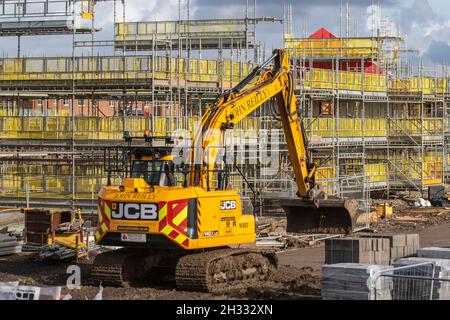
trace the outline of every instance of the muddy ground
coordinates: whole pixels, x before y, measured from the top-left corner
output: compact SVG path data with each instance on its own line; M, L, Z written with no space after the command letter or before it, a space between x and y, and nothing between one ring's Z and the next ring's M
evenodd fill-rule
M148 300L152 299L173 300L181 300L216 299L220 300L235 299L243 300L248 299L320 299L319 271L308 267L300 268L284 265L280 265L278 272L268 281L263 283L255 282L245 289L235 289L218 295L198 292L181 292L176 290L175 283L169 280L163 283L146 283L139 286L134 285L126 288L104 288L103 299L114 300ZM68 275L65 273L69 264L36 262L32 254L23 254L0 258L0 282L17 281L24 285L41 286L65 286ZM98 286L82 285L81 290L73 290L63 289L63 294L70 293L74 299L93 299L99 291ZM90 262L81 263L82 275L87 275L82 271L90 269L84 265Z
M167 281L156 283L146 283L139 286L134 285L126 288L105 288L103 292L103 299L114 300L147 300L151 299L170 300L188 300L211 299L221 300L234 299L244 300L265 299L299 300L320 299L320 269L324 261L324 243L317 243L311 246L305 245L292 246L278 250L279 270L269 281L252 283L247 289L236 289L219 294L212 294L197 292L181 292L176 290L174 281ZM386 234L399 233L420 233L421 247L433 246L450 247L450 210L443 209L434 214L417 212L418 209L413 209L397 201L392 219L382 219L369 232ZM20 280L21 284L39 286L65 286L68 275L66 271L69 264L59 263L47 263L36 261L34 255L30 253L24 253L20 255L0 257L0 282ZM98 286L94 286L85 281L88 275L90 261L81 262L83 284L81 290L73 290L63 289L63 294L71 294L74 299L93 299L99 291ZM269 234L284 234L285 219L279 218L265 218L259 220L258 224L272 224ZM406 216L411 217L426 217L425 221L404 222L395 220Z

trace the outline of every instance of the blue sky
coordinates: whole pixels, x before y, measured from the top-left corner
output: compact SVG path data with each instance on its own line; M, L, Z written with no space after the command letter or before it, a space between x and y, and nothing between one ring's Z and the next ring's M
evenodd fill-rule
M420 55L427 64L439 64L450 61L450 0L373 0L376 4L380 3L382 10L381 16L386 20L392 21L392 26L399 26L401 31L406 36L408 47L420 50ZM337 34L339 31L339 9L341 0L292 0L294 8L294 34L301 37L304 24L309 34L322 25ZM178 19L178 0L127 0L127 19L131 21L156 19L161 20ZM243 17L245 0L191 0L191 17L196 18L226 18ZM25 38L22 43L22 52L28 56L38 55L57 56L71 54L70 45L71 38L66 36ZM372 4L372 0L349 0L352 20L351 25L353 34L357 23L360 36L369 35L370 31L366 28L369 15L366 9ZM97 39L112 39L112 3L102 4L97 6L97 14L96 18L98 26L102 27L103 31L97 35ZM282 29L280 25L265 24L258 27L259 40L265 42L267 48L278 47L282 45ZM283 0L257 0L257 15L283 17ZM15 56L16 47L15 38L0 38L0 47L5 55ZM184 5L188 0L182 0L183 6L183 14L185 15ZM253 4L253 0L248 1Z

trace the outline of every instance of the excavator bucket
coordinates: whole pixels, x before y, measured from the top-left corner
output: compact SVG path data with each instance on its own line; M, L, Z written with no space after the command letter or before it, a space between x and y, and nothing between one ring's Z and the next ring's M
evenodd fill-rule
M295 199L283 201L282 206L287 216L287 232L298 233L334 234L348 234L352 232L358 215L358 204L356 200L330 199L322 199L309 202Z

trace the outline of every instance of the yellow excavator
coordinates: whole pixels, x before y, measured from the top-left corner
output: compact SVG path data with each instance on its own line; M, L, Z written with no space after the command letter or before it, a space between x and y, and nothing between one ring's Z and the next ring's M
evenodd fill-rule
M118 153L128 154L129 162L115 166L126 173L120 185L114 186L110 182L99 191L99 222L96 234L96 241L99 245L124 247L118 250L102 253L95 258L91 274L93 279L105 285L122 286L128 282L159 275L173 275L178 289L213 292L231 286L242 285L250 280L267 278L277 267L277 259L274 251L256 249L255 215L250 201L241 198L237 191L229 189L228 170L217 170L215 163L220 149L224 144L225 132L234 128L236 124L272 98L276 99L298 190L298 199L282 201L287 217L287 232L348 233L352 231L357 212L357 201L329 197L315 181L316 167L309 159L302 118L294 92L294 85L288 57L284 50L275 50L271 58L253 71L234 88L222 94L203 116L200 128L196 132L189 152L182 156L188 159L187 163L174 163L174 140L170 137L152 137L147 131L142 138L144 145L136 143L137 137L130 137L126 131L125 138L128 144ZM109 167L108 172L114 172L114 168Z

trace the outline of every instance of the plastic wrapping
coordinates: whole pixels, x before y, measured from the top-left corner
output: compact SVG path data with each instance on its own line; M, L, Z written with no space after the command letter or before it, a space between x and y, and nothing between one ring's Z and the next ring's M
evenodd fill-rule
M19 285L19 282L7 282L5 283L0 283L0 300L59 300L61 296L61 287L48 287L44 288L29 286Z
M22 249L22 242L17 240L17 238L12 236L9 236L9 234L0 234L0 256L3 256L16 254L21 253Z
M425 248L418 250L418 257L424 258L441 259L450 259L450 248L446 248L428 247L430 248Z
M450 300L450 260L443 259L423 258L405 258L397 260L394 264L395 269L394 274L394 284L393 297L397 300ZM404 267L410 267L409 268L397 269Z
M392 277L378 277L375 282L372 281L378 272L382 272L385 274L392 274L393 268L389 266L369 265L346 263L340 263L342 264L326 265L322 267L321 278L321 291L323 300L392 300L391 292L393 287ZM374 286L371 288L372 282Z

